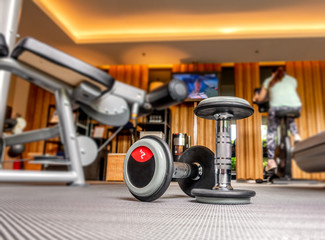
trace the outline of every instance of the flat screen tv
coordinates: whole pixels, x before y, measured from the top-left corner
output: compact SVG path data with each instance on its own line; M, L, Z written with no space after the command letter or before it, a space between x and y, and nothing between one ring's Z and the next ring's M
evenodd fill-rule
M177 79L184 81L187 85L188 89L188 100L197 100L218 96L219 94L219 73L217 72L210 73L206 73L202 72L204 73L173 73L172 78Z

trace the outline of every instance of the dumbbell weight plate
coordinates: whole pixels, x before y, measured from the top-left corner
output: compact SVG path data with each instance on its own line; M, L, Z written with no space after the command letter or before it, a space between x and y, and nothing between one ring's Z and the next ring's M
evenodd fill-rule
M81 160L82 166L88 166L93 163L96 159L97 155L97 151L98 149L96 144L94 140L89 137L85 136L78 136L77 139L79 147Z
M139 200L148 202L153 201L163 195L167 189L171 181L173 173L173 166L172 155L168 145L160 138L153 136L146 136L134 143L128 151L125 158L123 168L124 181L132 195Z
M189 196L194 197L191 193L193 188L211 189L214 187L215 183L214 157L214 153L206 147L202 146L193 146L185 151L180 158L179 161L189 164L193 164L197 163L201 166L202 170L202 174L199 179L186 178L178 179L178 183L183 192Z
M256 195L255 191L247 190L240 190L236 189L232 190L223 190L217 189L213 190L205 189L193 189L192 193L195 195L197 201L202 203L221 204L231 204L235 205L240 204L247 204L251 203L250 199Z
M217 97L213 97L202 100L194 110L194 112L198 117L206 119L215 120L214 114L224 113L228 113L233 115L231 118L234 120L242 119L251 116L254 112L254 108L250 106L249 102L243 99L235 97L229 97L219 96Z

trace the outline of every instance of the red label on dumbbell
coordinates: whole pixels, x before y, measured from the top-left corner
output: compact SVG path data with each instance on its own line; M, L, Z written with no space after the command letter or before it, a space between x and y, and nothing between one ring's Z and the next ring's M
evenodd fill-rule
M136 148L131 154L132 157L138 162L145 162L152 158L153 154L149 148L144 146L143 146Z

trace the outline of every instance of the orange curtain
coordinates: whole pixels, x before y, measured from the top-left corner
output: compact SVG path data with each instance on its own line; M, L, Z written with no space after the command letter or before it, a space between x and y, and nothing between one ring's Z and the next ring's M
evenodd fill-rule
M111 65L109 69L109 74L117 80L124 83L140 88L146 91L147 91L148 85L148 75L149 71L148 69L148 65Z
M298 83L298 87L297 90L302 103L302 109L300 118L296 119L300 135L304 139L320 132L325 131L325 61L301 61L297 62L286 62L286 70L288 74L296 78ZM294 161L292 161L292 174L293 178L302 179L312 179L325 180L325 173L317 173L309 174L300 170Z
M201 145L210 148L214 153L215 149L215 121L199 118L195 116L193 110L197 106L197 102L188 102L175 106L171 107L172 119L172 133L187 133L191 138L191 145ZM216 64L177 64L173 65L172 72L217 72L221 71L221 64L215 63Z
M258 111L258 107L252 104L252 100L255 88L260 87L260 80L259 63L239 63L234 65L235 77L235 95L248 101L254 108L255 111L252 117L236 121L237 132L236 147L236 159L237 179L263 179L263 164L261 130L261 115Z

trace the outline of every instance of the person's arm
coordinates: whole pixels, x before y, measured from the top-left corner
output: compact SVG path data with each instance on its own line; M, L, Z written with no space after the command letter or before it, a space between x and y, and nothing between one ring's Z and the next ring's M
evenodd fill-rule
M256 92L253 98L253 102L260 102L264 101L267 96L267 91L263 85L259 93Z

